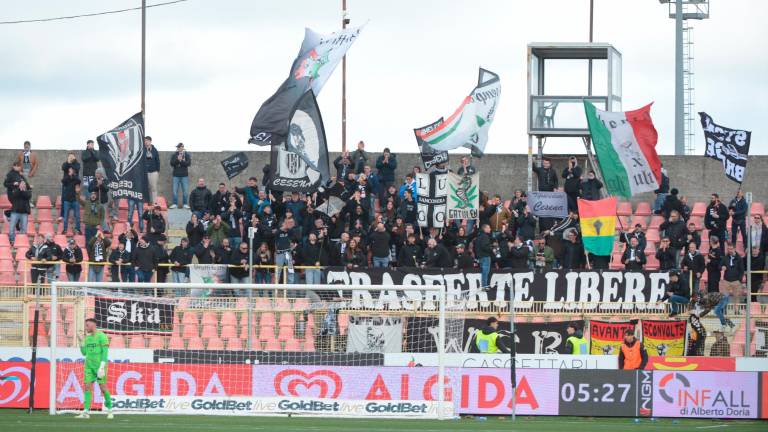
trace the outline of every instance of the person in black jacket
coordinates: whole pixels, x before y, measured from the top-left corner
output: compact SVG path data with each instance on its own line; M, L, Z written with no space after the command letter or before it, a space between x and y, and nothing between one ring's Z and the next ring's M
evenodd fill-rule
M723 272L723 276L724 284L723 291L731 296L734 304L741 304L744 299L745 291L742 282L745 272L745 265L743 257L736 251L733 243L728 243L726 247L726 255L723 256L721 264Z
M194 213L192 213L186 227L186 233L189 240L189 245L193 248L200 244L206 231L203 225L200 221L198 216Z
M675 260L674 265L675 268L679 268L681 252L686 245L688 230L678 211L673 210L669 215L668 220L662 223L659 228L660 230L664 231L665 235L669 240L669 248Z
M185 237L180 240L180 244L172 249L170 256L170 261L173 265L171 269L172 283L185 283L188 281L189 273L188 265L192 262L193 251L190 247L189 239Z
M709 231L709 235L718 237L720 242L719 246L721 255L724 253L724 244L726 240L726 227L728 216L728 211L725 205L722 204L718 194L713 193L711 196L711 201L705 212L704 225Z
M322 272L321 267L329 265L329 259L327 249L327 241L324 231L321 230L317 235L313 232L309 233L306 243L302 249L301 254L301 261L304 266L315 267L305 269L305 283L309 285L316 285L322 283Z
M207 234L204 234L201 243L197 245L194 249L194 254L198 260L198 264L213 264L215 260L215 250L213 245L211 244L210 239Z
M541 168L535 162L532 169L534 174L536 174L538 181L538 190L551 192L558 188L558 178L556 173L551 166L551 162L549 158L543 158L541 161Z
M416 234L408 234L406 238L406 244L401 247L398 254L397 265L400 267L417 267L423 258L423 254L421 246L416 241Z
M26 182L22 179L18 183L14 185L11 193L9 196L11 203L11 207L9 239L11 243L15 242L17 224L20 233L26 235L28 226L28 219L31 212L30 199L31 201L31 191Z
M377 158L376 165L382 183L385 188L395 183L396 176L395 174L397 166L397 156L391 153L389 148L385 148L382 155Z
M571 230L567 235L567 240L563 246L563 252L560 258L560 264L563 269L568 271L582 269L584 258L584 248L575 230Z
M183 200L183 207L188 209L187 198L189 183L189 173L188 169L191 165L191 157L189 153L185 151L183 143L178 143L176 152L171 156L170 165L172 167L173 189L173 200L172 204L169 208L173 209L177 208L177 204Z
M355 238L351 238L348 243L345 251L342 257L342 264L349 269L364 268L366 267L367 260L363 251L359 246L357 241Z
M631 237L629 246L625 250L621 258L621 262L625 265L625 271L642 271L646 262L646 257L644 251L638 247L638 239Z
M416 201L414 201L411 190L407 188L404 192L404 197L402 201L398 210L398 216L403 218L404 222L408 224L416 223L417 219L418 209Z
M159 258L154 247L151 247L145 236L140 238L136 248L132 253L131 261L136 270L137 282L142 283L151 283L153 275L159 261Z
M24 177L22 173L22 163L19 161L15 161L12 166L12 168L6 175L4 182L4 186L6 187L7 193L10 196L14 188L18 186L21 181L28 183Z
M490 225L484 223L481 227L481 231L475 240L474 247L475 255L479 263L481 271L481 287L489 287L489 279L491 267L492 242L491 237L491 230Z
M660 240L659 246L655 254L655 256L659 263L659 271L668 272L676 268L675 263L675 256L673 250L670 246L670 242L669 238L665 237Z
M230 283L237 284L245 284L250 283L249 272L249 250L248 243L244 242L241 242L236 249L232 249L229 259L229 263L234 267L230 267ZM239 296L247 296L248 292L245 290L238 290L234 293Z
M83 261L83 254L81 248L76 243L74 239L70 238L68 241L67 247L62 251L62 259L66 264L65 268L68 280L68 281L73 282L79 281L82 270L81 262Z
M160 165L159 154L155 146L153 145L151 136L144 136L145 154L145 159L144 161L147 174L149 194L150 196L150 201L155 202L158 194L157 181L158 183Z
M669 193L670 189L670 181L665 168L664 168L662 164L661 171L661 181L658 189L654 191L656 198L653 204L653 213L658 215L661 214L661 210L666 198Z
M383 223L378 223L375 229L368 237L369 247L372 257L373 268L385 268L389 267L391 238L390 234L387 232Z
M126 244L124 241L120 241L117 248L113 249L109 258L109 262L112 264L110 273L111 273L112 282L124 282L122 283L134 282L133 278L134 272L132 267L131 252L126 250Z
M699 292L699 283L706 266L704 257L698 250L694 242L688 243L688 249L685 254L682 261L681 266L683 270L689 278L693 277L693 285L694 291Z
M672 317L680 313L680 304L688 304L690 301L690 291L687 278L681 276L681 274L677 271L671 271L669 274L669 282L666 289L665 296L660 300L669 302L671 311L669 316Z
M438 243L434 238L430 238L427 243L427 248L424 253L425 259L424 267L427 268L445 268L444 269L453 267L453 261L447 249L443 245Z
M706 266L708 278L707 285L707 292L712 293L719 293L719 285L721 278L722 255L721 250L720 241L717 236L710 236L710 248L706 258Z
M587 175L587 178L581 183L580 187L581 193L581 197L586 200L597 200L601 199L601 193L600 191L603 187L603 183L596 178L596 174L594 170L590 170Z
M192 213L196 215L200 219L206 210L210 210L210 206L213 196L210 190L206 187L204 178L198 178L196 188L191 191L189 198L189 203Z
M505 267L520 270L529 268L529 261L530 251L529 247L525 244L520 236L516 236L513 241L507 243L509 247L504 264Z
M729 214L732 220L731 225L731 234L730 241L736 243L739 230L741 231L742 240L744 245L747 246L747 241L746 218L749 212L749 206L745 200L743 191L739 189L736 194L736 195L731 201L728 207Z
M619 239L620 243L629 243L630 238L636 238L638 242L638 247L645 251L647 244L646 237L641 224L636 224L633 231L629 232L624 232L619 235Z
M146 210L142 216L142 218L146 223L146 240L152 244L156 244L161 236L165 234L166 228L166 223L161 211L161 206L156 202L151 210Z
M577 201L580 195L580 191L582 171L575 156L571 156L568 161L568 166L562 171L562 177L564 180L564 190L567 195L568 205L568 211L578 212Z
M155 243L151 244L151 247L154 247L158 258L158 264L156 268L156 281L159 283L163 283L167 282L169 271L170 273L170 261L169 252L166 248L167 242L167 237L162 233L157 239Z
M63 225L62 234L66 234L68 227L70 209L74 214L74 231L75 235L80 235L80 207L78 198L79 188L81 182L73 167L70 166L61 181L62 185L62 209Z
M683 213L683 204L678 196L679 192L677 188L672 188L669 195L667 195L661 209L662 214L664 218L668 220L670 217L672 212L676 211L679 215Z
M766 270L766 255L761 250L760 245L753 245L751 251L751 270L756 273L751 273L751 302L759 302L760 297L754 294L761 292L764 279L765 279L765 274L756 272Z
M26 252L25 256L28 260L36 262L31 265L31 279L32 283L46 283L46 276L51 266L52 265L47 262L52 261L51 251L41 234L38 234L35 238L33 245Z
M83 187L82 190L85 194L90 192L90 183L94 180L95 172L98 167L99 157L99 153L94 147L94 140L88 140L86 144L86 149L81 152L82 168L82 174L81 178Z
M469 270L474 268L474 260L470 253L466 252L464 244L460 243L455 246L454 267L458 269L465 270Z

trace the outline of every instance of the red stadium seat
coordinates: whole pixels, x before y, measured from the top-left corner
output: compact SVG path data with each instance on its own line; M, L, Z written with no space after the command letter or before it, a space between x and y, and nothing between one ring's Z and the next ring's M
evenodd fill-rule
M193 324L197 325L198 323L198 316L196 312L185 312L183 315L182 323L185 324Z
M38 210L45 209L49 210L53 208L52 202L50 197L46 195L39 195L36 202L36 207Z
M281 343L275 339L271 339L273 340L267 340L264 349L267 351L280 351L282 350Z
M691 216L688 222L694 224L697 230L702 230L703 228L703 218L701 217L695 216Z
M185 338L189 338L196 337L199 335L199 330L197 324L187 323L186 322L183 326L182 336Z
M15 271L15 268L13 262L9 259L1 259L0 262L0 272L11 272Z
M216 337L217 338L212 338L208 339L207 348L209 350L223 350L224 348L224 344L222 340L220 338Z
M23 234L21 235L16 235L16 237L14 243L14 247L18 249L19 248L26 248L28 249L30 245L30 240L28 236ZM18 258L18 253L17 256Z
M194 337L187 340L187 349L192 350L202 350L204 349L203 340L198 337Z
M144 349L145 347L145 340L143 336L139 335L135 335L130 337L129 345L128 348L135 349Z
M207 311L203 313L202 317L202 321L201 321L203 325L217 325L218 323L218 317L216 312L211 311Z
M1 234L0 235L0 247L10 247L10 242L8 234L3 234L5 233Z
M215 324L203 324L201 337L205 339L216 338L218 338L218 326Z
M644 201L638 203L636 209L634 213L634 215L647 217L651 215L652 214L651 207L650 203Z
M647 227L647 217L638 215L636 215L632 217L630 222L630 226L625 228L634 228L638 224L644 229L648 228Z
M309 299L305 298L298 298L294 300L293 309L297 311L302 311L306 310L309 306L310 304Z
M55 234L55 229L52 222L41 222L38 227L37 232L38 233L42 235L50 234L53 235Z
M281 313L280 316L279 326L282 327L290 327L292 328L295 324L295 317L293 313Z
M305 339L303 346L303 351L306 352L314 352L315 350L314 338L310 335Z
M277 338L280 341L286 341L294 338L294 331L293 327L284 327L280 326L279 331Z
M650 222L648 226L648 229L654 229L658 230L660 226L664 221L664 219L662 216L654 215L655 216L651 216L651 218Z
M50 209L38 209L35 220L39 223L46 222L50 222L51 224L54 220Z
M164 349L165 345L165 341L164 337L160 336L151 336L149 340L148 348L151 349L159 350L160 349Z
M259 325L263 327L266 326L270 327L274 327L276 323L275 321L275 317L274 313L268 312L266 312L261 314Z
M169 340L168 349L184 349L184 340L180 337L174 337L172 336Z
M221 329L221 336L219 336L223 339L236 338L237 336L237 330L236 326L232 325L223 325ZM247 325L246 328L247 330Z
M230 338L226 339L225 349L228 350L236 350L238 351L243 349L243 341L239 338L234 337L236 338Z
M650 255L645 258L647 258L647 262L645 268L647 270L654 271L659 269L660 265L659 261L656 259L655 254L654 255Z
M646 240L649 242L659 242L660 240L660 234L658 229L652 229L650 227L646 233Z
M224 312L223 312L221 317L220 324L223 326L237 326L237 317L234 311L226 311Z
M266 341L275 339L275 331L274 327L269 327L261 326L259 332L259 340Z
M632 213L632 206L630 202L619 202L617 205L617 215L620 216L630 216Z
M290 339L285 341L284 351L298 352L302 350L301 349L299 342L295 339Z
M239 337L244 340L247 340L248 336L248 328L246 323L242 324L241 323ZM257 327L255 325L255 321L254 324L251 328L251 337L254 341L258 339Z
M60 211L62 207L62 201L61 196L57 196L55 203L55 207L58 213L59 209Z
M692 208L691 216L703 217L704 216L706 212L707 204L703 202L695 202Z
M655 255L656 251L657 251L655 242L647 242L644 252L646 256L651 255Z
M0 210L10 209L12 207L12 203L10 202L7 194L4 194L0 195Z
M0 273L0 285L5 286L16 286L18 283L16 279L16 271L5 271Z
M109 337L109 341L110 345L109 348L125 348L125 341L123 336L121 335L112 335Z

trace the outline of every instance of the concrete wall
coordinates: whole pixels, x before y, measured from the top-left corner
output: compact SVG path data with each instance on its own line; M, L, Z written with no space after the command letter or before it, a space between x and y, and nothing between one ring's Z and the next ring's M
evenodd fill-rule
M738 185L725 177L719 162L699 156L662 156L662 160L670 175L672 187L678 188L681 194L689 197L689 201L707 201L711 192L718 192L726 203L734 195ZM515 189L526 189L527 156L489 154L481 159L475 159L474 163L480 172L482 189L494 193L499 193L505 198L510 197ZM37 150L40 167L37 174L32 180L35 194L45 194L55 197L60 194L61 164L66 158L66 151L54 150ZM190 183L193 188L198 177L204 177L212 191L219 181L228 182L219 161L235 152L192 152L192 165L190 169ZM744 185L744 191L753 191L755 201L768 202L768 184L764 183L768 178L768 156L749 157L747 180ZM261 180L263 166L269 161L269 151L252 151L247 153L250 160L249 170L232 180L239 186L250 176L255 176ZM170 200L171 195L170 160L172 152L160 152L161 168L160 192ZM420 161L418 154L398 154L398 176L402 176ZM0 149L0 159L9 169L18 152L17 150ZM566 164L566 157L555 156L554 165L560 171ZM634 197L636 201L653 199L652 193ZM451 161L458 166L458 155ZM584 157L580 155L580 164L584 165ZM331 161L339 154L333 153Z

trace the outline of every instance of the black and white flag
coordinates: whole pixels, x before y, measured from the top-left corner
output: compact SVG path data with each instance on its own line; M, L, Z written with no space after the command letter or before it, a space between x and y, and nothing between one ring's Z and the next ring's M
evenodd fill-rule
M289 131L284 145L272 146L271 163L274 168L269 185L269 189L283 191L296 191L306 193L312 193L329 180L330 176L328 153L325 132L319 109L313 91L309 90L300 98L290 116Z
M173 303L159 300L156 302L123 298L95 297L94 318L97 323L97 327L103 331L110 333L119 333L168 334L172 332L175 307Z
M433 228L443 228L445 225L447 205L447 174L433 174L416 173L418 203L417 206L417 218L419 226Z
M440 119L424 127L414 129L415 136L420 152L422 161L425 168L427 170L437 165L448 162L449 156L447 151L439 151L434 149L421 138L421 136L430 132L441 124L442 124L444 119L441 117Z
M108 186L114 199L128 198L140 201L149 200L147 175L144 161L145 157L144 134L144 119L142 113L137 113L113 129L97 137L101 163L105 170L108 181Z
M712 118L704 112L699 113L704 132L706 144L705 156L722 162L724 173L728 178L738 183L742 183L744 179L750 146L751 135L750 131L732 129L715 124Z
M402 352L403 317L359 317L351 316L349 320L347 342L347 353L397 353Z
M249 165L249 161L247 155L243 152L239 152L221 161L221 164L228 178L231 179L235 177L244 171Z

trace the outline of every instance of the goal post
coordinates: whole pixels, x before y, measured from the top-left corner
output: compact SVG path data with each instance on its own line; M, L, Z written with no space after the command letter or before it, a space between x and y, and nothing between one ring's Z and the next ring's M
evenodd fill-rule
M463 328L462 301L447 301L444 286L219 284L175 284L68 282L51 283L51 315L50 414L81 411L84 386L77 339L85 318L95 318L99 331L104 331L111 340L107 378L115 413L236 415L309 415L333 417L454 418L461 383L455 371L445 367L446 341L460 339ZM393 354L399 361L410 353L434 353L437 365L404 365L387 361ZM98 409L104 397L94 388L94 406ZM261 297L259 294L279 292L278 297Z

